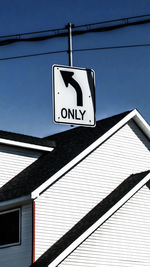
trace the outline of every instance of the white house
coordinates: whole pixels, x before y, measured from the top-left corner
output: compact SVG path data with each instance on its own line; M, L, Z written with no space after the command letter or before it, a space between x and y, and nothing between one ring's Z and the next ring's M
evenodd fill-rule
M13 134L0 135L0 147L2 162L2 170L0 174L3 180L0 192L0 266L8 267L12 266L21 267L72 266L150 266L149 252L150 248L150 212L149 208L150 194L149 184L150 176L150 127L136 109L99 121L95 128L86 128L78 127L71 130L41 139Z

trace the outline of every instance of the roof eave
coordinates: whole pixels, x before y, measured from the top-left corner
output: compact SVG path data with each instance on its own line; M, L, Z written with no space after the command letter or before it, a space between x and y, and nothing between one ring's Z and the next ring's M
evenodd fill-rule
M7 139L0 138L0 143L3 144L8 145L15 146L28 149L36 150L41 151L45 151L49 152L53 151L54 148L52 147L45 146L33 144L23 142L15 141Z

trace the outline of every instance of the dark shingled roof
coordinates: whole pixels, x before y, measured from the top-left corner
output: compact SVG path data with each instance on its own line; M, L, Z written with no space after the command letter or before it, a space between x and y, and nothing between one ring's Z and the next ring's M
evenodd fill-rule
M26 135L15 133L4 131L0 131L0 138L9 140L21 142L26 143L37 145L51 147L55 147L55 143L51 140L47 140L43 138L40 138Z
M135 174L132 175L125 180L112 192L96 206L84 217L70 230L63 236L53 245L34 263L29 267L48 267L49 264L55 259L70 245L79 237L89 228L108 211L120 200L133 188L147 175L150 173L150 171L146 171L141 173Z
M104 134L126 116L131 111L128 111L123 113L97 122L96 128L89 128L79 127L48 137L42 139L47 142L56 141L56 148L52 152L48 152L44 154L37 160L35 162L25 169L6 184L0 189L0 201L5 201L27 195L31 193L53 175L56 173L69 162L95 141Z

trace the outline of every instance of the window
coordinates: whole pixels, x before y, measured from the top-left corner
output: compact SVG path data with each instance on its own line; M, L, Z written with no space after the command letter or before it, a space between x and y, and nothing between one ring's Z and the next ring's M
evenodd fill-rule
M0 214L0 246L16 245L20 243L20 209L17 209L13 210L2 212Z

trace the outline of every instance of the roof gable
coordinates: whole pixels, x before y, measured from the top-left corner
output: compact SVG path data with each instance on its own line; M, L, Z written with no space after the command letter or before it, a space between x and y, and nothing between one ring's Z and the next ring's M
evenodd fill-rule
M82 219L67 233L61 238L51 247L34 263L30 266L39 267L56 266L70 253L82 242L94 231L102 224L115 212L130 198L142 187L146 184L149 186L148 182L150 178L150 171L146 171L144 172L132 175L124 181L111 193L104 199L94 208Z
M102 136L131 112L127 112L102 120L97 122L97 126L94 128L88 128L78 127L49 137L43 138L44 142L50 142L54 140L56 144L56 148L52 152L44 154L40 157L35 162L25 169L11 180L0 189L0 201L7 201L11 199L18 198L27 195L31 193L44 183L51 177L57 173L72 160L99 138ZM58 175L60 178L61 174Z
M97 122L97 126L94 128L88 128L78 127L68 131L48 137L42 139L51 142L53 139L56 143L56 148L50 153L46 153L10 181L0 189L0 201L6 201L28 195L32 194L31 198L36 198L40 194L48 188L48 187L59 179L79 162L110 137L130 120L134 118L140 126L149 139L150 135L149 125L148 125L137 111L133 110L134 111L129 111Z

